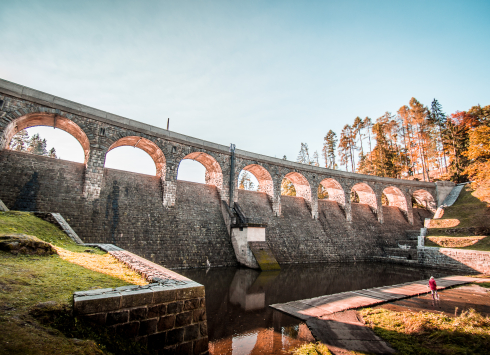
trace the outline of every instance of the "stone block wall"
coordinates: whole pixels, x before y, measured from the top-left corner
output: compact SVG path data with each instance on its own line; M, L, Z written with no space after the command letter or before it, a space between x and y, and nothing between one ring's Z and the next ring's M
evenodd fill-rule
M0 198L11 210L60 212L84 243L113 244L166 267L175 268L206 267L208 260L212 267L238 265L231 241L223 216L219 192L215 186L181 181L176 181L176 204L168 209L163 205L161 181L158 177L104 168L100 197L96 199L84 197L83 192L85 168L83 164L7 150L0 151ZM274 213L270 197L264 192L238 190L238 202L248 217L262 220L267 223L266 237L279 263L291 263L370 260L374 256L384 255L383 248L396 247L399 239L404 239L404 230L420 228L422 219L429 212L414 210L414 225L409 224L398 208L383 206L384 224L380 223L367 204L352 204L352 222L347 222L344 211L336 201L318 200L318 219L311 219L311 208L302 197L281 196L282 215L278 217Z
M102 188L98 199L92 200L83 196L83 183L84 165L77 163L3 149L0 153L0 199L11 209L25 211L60 212L84 243L104 243L113 244L164 266L173 268L186 267L206 267L207 259L214 266L229 266L236 265L236 260L221 210L219 194L215 186L180 181L176 181L177 197L176 205L169 209L163 207L161 183L158 177L104 168Z
M424 247L418 247L418 259L419 263L425 266L436 267L454 270L459 272L472 273L482 273L490 275L490 252L448 248Z
M173 283L167 284L152 284L145 286L125 286L113 289L104 289L76 292L74 296L74 314L96 324L108 327L112 333L127 338L133 338L149 349L151 353L194 354L207 354L208 348L208 341L204 286L189 280L180 284Z
M238 201L247 217L262 218L267 225L266 232L266 239L279 263L335 262L371 260L375 257L385 255L385 249L398 247L398 242L406 239L405 230L416 229L423 225L419 217L412 226L398 207L382 206L385 223L380 223L368 204L352 203L352 222L346 222L346 216L339 204L335 201L329 200L318 200L318 207L319 216L316 220L311 218L310 210L304 199L297 197L281 196L282 210L282 216L275 218L269 198L266 194L252 191L238 190Z

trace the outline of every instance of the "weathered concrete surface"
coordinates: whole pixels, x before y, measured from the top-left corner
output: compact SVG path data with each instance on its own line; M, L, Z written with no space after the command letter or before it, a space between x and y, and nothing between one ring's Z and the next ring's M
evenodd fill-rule
M279 304L270 305L274 308L301 319L306 320L313 318L320 318L330 314L347 310L377 305L398 299L406 298L412 296L428 293L427 280L415 282L409 282L397 285L388 286L363 290L346 292ZM449 276L436 279L438 289L474 282L475 278L464 276Z
M356 311L351 310L332 314L319 318L312 318L307 320L306 323L315 339L325 344L333 354L337 355L352 354L352 352L360 352L372 354L392 354L397 353L387 343L380 338L370 329L364 326L364 323Z
M461 312L469 310L471 308L486 316L490 316L490 289L482 287L478 285L471 284L453 288L442 290L438 292L440 299L438 302L433 302L431 294L426 294L396 301L377 306L374 308L383 308L399 312L406 311L418 312L423 311L443 313L449 316L453 316L461 314ZM476 282L490 281L490 279L475 279Z

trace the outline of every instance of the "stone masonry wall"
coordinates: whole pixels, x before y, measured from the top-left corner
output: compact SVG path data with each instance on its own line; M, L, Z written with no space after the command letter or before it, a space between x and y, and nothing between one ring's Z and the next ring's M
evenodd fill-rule
M176 354L207 354L208 344L204 286L189 280L163 284L150 284L146 286L125 286L113 289L103 289L75 292L74 297L74 314L99 325L108 327L113 333L126 338L134 338L143 345L147 346L151 354L169 353Z
M490 274L490 252L447 248L425 247L418 247L418 260L420 264L427 266L454 270L460 272L473 273L478 272L486 274Z
M169 209L164 207L162 201L162 187L158 177L103 168L103 178L100 198L93 200L83 197L84 168L81 164L8 150L0 151L0 198L12 210L57 212L62 214L70 225L85 243L108 243L113 244L167 267L205 267L208 260L212 266L236 265L236 259L221 211L219 193L215 186L180 181L176 182L176 205ZM384 254L384 248L396 247L398 239L404 239L404 230L420 228L425 212L414 211L414 225L409 224L398 208L383 206L383 213L386 223L381 224L367 204L352 204L352 222L347 223L344 212L336 202L325 200L318 201L319 219L311 219L311 208L302 198L281 196L282 216L276 217L269 197L266 193L238 190L238 200L248 217L263 219L267 223L266 236L279 263L346 261L363 260Z
M353 221L347 224L345 215L337 202L328 200L320 200L318 207L320 217L316 220L311 218L310 210L304 199L297 197L281 196L282 208L282 217L274 217L270 201L265 193L250 191L238 190L238 201L247 217L260 218L268 224L266 230L266 239L279 263L356 261L369 260L375 256L382 256L385 248L396 247L399 240L406 239L405 230L420 228L420 221L414 226L409 223L400 210L396 207L383 206L383 212L386 223L380 224L368 204L352 204Z
M113 244L167 267L205 267L208 259L212 266L236 265L236 260L221 212L218 192L215 186L177 181L177 205L169 210L163 207L161 185L158 177L104 168L103 180L100 198L93 201L83 197L83 164L76 163L7 150L0 151L0 197L10 209L28 211L60 212L70 225L85 243L108 243Z

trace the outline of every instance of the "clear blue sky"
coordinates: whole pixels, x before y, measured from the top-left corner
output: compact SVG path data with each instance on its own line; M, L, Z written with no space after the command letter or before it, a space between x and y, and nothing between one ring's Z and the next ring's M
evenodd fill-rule
M169 116L172 131L223 144L235 143L239 149L295 160L302 141L308 143L311 150L321 150L323 138L330 128L338 133L346 123L351 124L356 116L377 118L387 111L395 112L413 96L427 106L436 97L448 114L477 104L488 105L490 96L490 1L182 1L0 1L0 77L27 86L153 125L164 127Z

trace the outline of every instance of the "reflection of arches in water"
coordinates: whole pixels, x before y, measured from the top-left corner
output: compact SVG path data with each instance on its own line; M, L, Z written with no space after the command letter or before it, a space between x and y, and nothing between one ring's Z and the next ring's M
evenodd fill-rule
M291 182L294 186L294 188L296 192L296 196L304 198L306 200L311 202L311 193L310 186L306 178L301 174L297 172L290 172L292 173L288 173L285 177L286 178L291 181Z
M364 183L358 183L352 187L351 192L355 192L357 195L359 199L359 203L362 204L366 204L370 206L373 210L377 210L377 205L376 196L373 190L368 184Z
M240 174L245 171L251 173L257 181L258 186L256 191L263 192L272 197L274 193L273 188L273 181L271 176L269 172L263 167L257 164L252 164L243 168ZM240 182L240 180L237 181Z
M328 200L332 200L337 202L338 203L342 206L346 205L345 204L345 196L344 191L341 185L336 180L331 178L328 178L321 181L319 186L323 187L323 189L327 191L328 195Z
M138 148L146 153L152 160L154 164L155 170L152 171L154 175L156 171L156 176L161 177L163 181L165 177L166 163L165 156L159 147L153 142L145 138L136 136L130 136L119 139L115 142L109 147L106 159L107 161L107 156L115 149L119 148L119 151L122 151L120 147L131 147ZM132 171L130 166L126 165L125 162L130 159L125 159L122 164L118 164L118 169L122 168L126 170ZM109 162L112 165L111 159L109 155ZM128 151L125 148L124 151ZM140 172L139 170L134 172Z
M217 161L210 155L206 153L200 152L193 152L184 157L182 160L189 159L196 161L203 165L206 170L205 173L205 183L209 185L214 185L220 190L222 189L223 181L223 176L221 167ZM179 166L180 169L180 163Z
M46 126L60 129L72 135L80 144L84 152L84 163L87 163L90 150L90 143L86 134L76 123L62 116L44 113L32 113L18 118L11 122L4 130L0 142L5 145L5 148L9 148L11 140L15 134L24 129L37 126ZM0 146L0 150L4 147Z
M436 204L435 200L432 195L428 191L421 189L414 191L412 195L418 205L428 210L434 213L435 213L436 209Z

